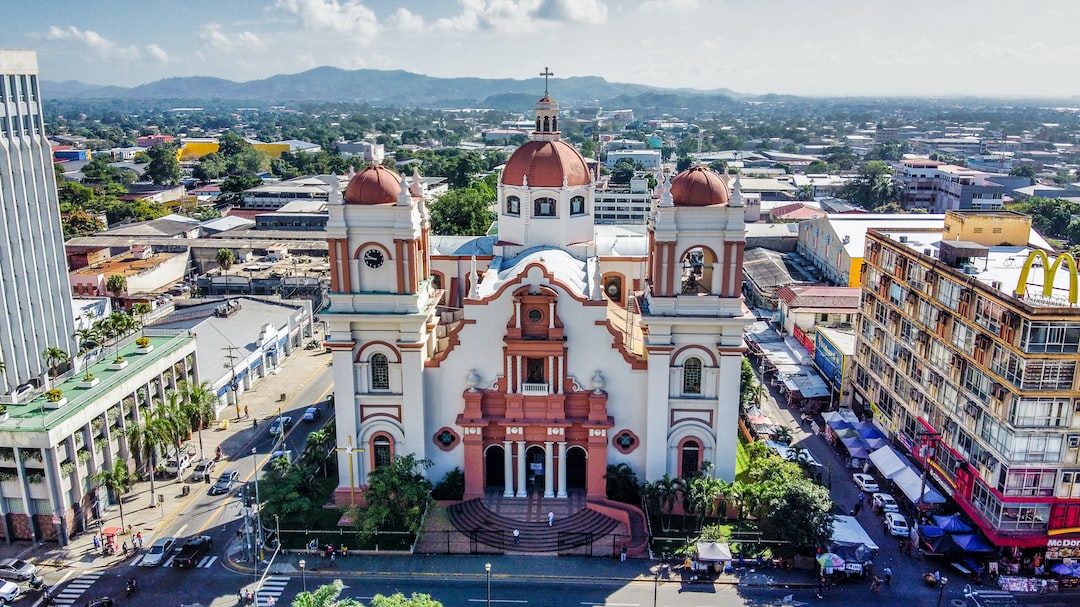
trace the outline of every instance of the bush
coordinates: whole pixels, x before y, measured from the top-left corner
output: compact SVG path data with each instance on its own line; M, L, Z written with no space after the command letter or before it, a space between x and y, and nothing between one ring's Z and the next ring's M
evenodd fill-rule
M144 336L136 339L135 342L138 348L145 348L150 345L150 338Z
M63 397L63 393L61 389L54 388L49 390L44 394L49 402L59 402Z
M437 500L462 500L465 488L465 479L463 471L459 468L455 467L454 469L446 473L442 480L437 484L432 491L432 497Z

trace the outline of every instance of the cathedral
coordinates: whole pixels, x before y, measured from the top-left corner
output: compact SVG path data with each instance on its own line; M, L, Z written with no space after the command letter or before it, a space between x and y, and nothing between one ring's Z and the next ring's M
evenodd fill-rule
M456 467L465 472L465 500L494 494L510 500L535 495L558 500L571 494L603 499L607 465L626 463L643 482L695 473L711 463L710 475L734 480L744 326L753 320L740 295L745 238L744 211L737 178L731 181L703 167L694 167L662 183L648 226L593 225L594 175L580 153L560 136L558 103L545 93L535 106L535 131L511 156L498 178L497 230L486 236L438 236L430 233L428 212L418 177L411 180L384 166L371 166L351 177L343 194L332 178L328 230L331 276L330 306L320 316L329 323L328 346L332 353L339 467L338 505L348 505L373 469L404 453L433 461L428 477L435 483Z

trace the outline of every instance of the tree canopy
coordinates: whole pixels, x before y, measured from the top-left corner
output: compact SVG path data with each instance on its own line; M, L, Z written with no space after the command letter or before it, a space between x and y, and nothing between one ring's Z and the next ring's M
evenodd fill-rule
M431 467L432 461L417 458L412 454L396 456L390 463L379 466L368 475L368 486L364 493L365 505L354 509L349 515L357 531L364 536L369 536L380 530L396 530L418 533L424 513L432 501L430 494L432 485L424 476L423 471Z
M899 188L892 178L892 170L884 161L875 160L864 163L859 169L858 176L852 181L842 187L837 195L841 197L870 210L895 201L899 193Z
M491 189L486 187L470 187L452 190L439 197L430 207L432 230L435 234L452 235L485 235L496 217L492 209L494 195L487 192Z
M150 159L143 176L150 179L155 185L174 185L180 182L181 174L180 167L174 146L154 145L147 153Z

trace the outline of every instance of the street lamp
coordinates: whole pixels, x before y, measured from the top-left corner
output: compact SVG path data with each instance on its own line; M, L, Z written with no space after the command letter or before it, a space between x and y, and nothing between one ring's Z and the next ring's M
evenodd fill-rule
M303 591L307 593L306 586L306 574L305 572L306 562L304 559L300 559L298 563L302 576L303 587Z
M259 510L260 504L259 492L258 475L257 452L256 448L252 448L251 452L252 456L254 477L255 497L255 515L257 527L256 540L257 541L255 554L256 558L256 572L258 569L258 561L260 558L262 537L261 514Z
M948 581L946 577L942 576L939 583L939 596L937 602L937 607L941 607L942 600L945 587Z
M659 576L659 570L654 572L654 594L653 607L657 607L657 599Z
M490 607L491 603L491 563L486 563L484 567L485 568L487 583L487 599L486 603L487 607Z

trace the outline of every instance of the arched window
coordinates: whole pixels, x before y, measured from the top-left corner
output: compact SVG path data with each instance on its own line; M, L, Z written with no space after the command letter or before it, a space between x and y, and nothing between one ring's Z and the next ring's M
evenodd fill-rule
M556 203L555 199L547 197L542 197L534 200L533 217L552 217L556 216Z
M372 354L370 361L371 375L371 385L373 390L389 390L389 366L387 357L381 353Z
M683 393L688 394L701 394L702 362L699 358L693 357L685 360L683 367Z
M509 196L506 200L506 213L509 215L520 215L520 198L516 196Z
M549 132L550 130L550 117L545 116L543 120L543 132Z
M389 465L392 461L392 451L390 439L385 436L377 436L373 442L373 467L377 469L383 466Z
M552 131L558 131L558 118L553 116L552 121Z
M700 460L701 448L699 443L694 440L689 440L682 444L680 459L680 476L684 478L690 477L696 474L700 467Z
M570 209L571 215L579 215L585 213L585 198L582 196L575 196L571 198L570 205Z
M536 130L538 133L541 129L541 120L539 116L536 119Z

